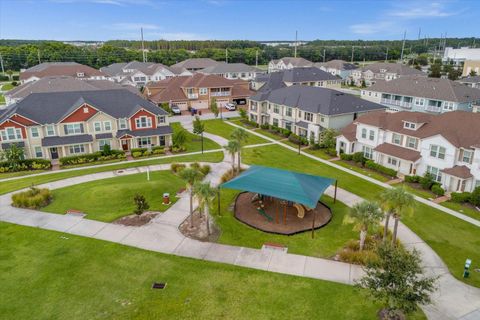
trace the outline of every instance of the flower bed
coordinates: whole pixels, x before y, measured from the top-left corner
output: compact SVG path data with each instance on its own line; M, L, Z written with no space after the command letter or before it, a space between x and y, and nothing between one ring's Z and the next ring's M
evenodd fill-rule
M133 158L139 158L152 156L156 156L165 154L165 148L162 146L153 146L150 151L146 148L134 148L131 150L131 154Z
M52 197L49 189L42 189L31 187L29 190L22 192L17 193L12 196L12 205L15 207L25 208L32 209L38 209L45 206L49 204Z
M27 159L23 160L20 160L20 161L14 169L10 163L6 162L0 162L0 173L13 172L21 171L36 170L47 170L51 169L51 163L49 160L41 159Z
M112 160L117 159L126 159L125 152L120 150L109 150L108 154L101 151L89 154L84 154L76 156L69 156L60 158L60 166L66 166L77 165L89 163L100 162Z

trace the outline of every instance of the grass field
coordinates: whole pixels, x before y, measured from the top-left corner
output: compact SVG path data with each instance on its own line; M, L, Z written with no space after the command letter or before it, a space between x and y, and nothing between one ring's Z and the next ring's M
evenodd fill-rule
M8 91L14 88L14 87L11 83L7 83L2 85L2 90L4 91Z
M452 201L446 201L439 204L441 205L451 209L454 210L478 220L480 220L480 211L479 211L468 205L463 204L454 202Z
M385 182L391 180L391 179L379 173L367 168L363 168L358 166L354 164L349 163L342 160L337 160L339 161L334 161L332 162L336 164L357 172L358 172L366 176L373 178L382 182Z
M449 268L451 273L460 280L480 288L480 273L472 273L470 278L462 279L463 265L467 257L475 261L480 261L480 228L423 204L416 203L415 213L411 217L406 216L402 220L405 224L424 240L438 253ZM275 145L252 149L246 149L243 153L243 161L247 164L255 164L281 168L295 171L308 173L338 179L338 186L368 200L379 200L379 195L384 189L379 186L304 156Z
M32 184L37 185L45 183L83 175L100 172L116 170L142 166L178 162L190 162L194 161L215 162L219 162L223 160L223 151L193 155L187 155L175 157L152 159L136 162L125 162L109 166L92 168L88 168L70 171L61 172L54 172L50 174L28 177L7 181L0 181L0 194L2 194L21 189L31 186Z
M0 264L0 279L2 286L0 293L0 313L4 319L210 319L342 319L367 320L376 318L376 312L380 307L364 297L360 290L350 286L330 282L285 275L161 254L103 241L79 237L51 231L0 223L0 241L2 245ZM154 281L167 283L165 290L152 290L151 286ZM425 319L422 313L418 313L409 320Z
M185 153L186 152L192 152L201 151L201 137L192 133L188 132L187 133L187 140L185 145L186 149ZM205 137L203 142L204 146L204 150L220 149L222 148L220 145L213 141ZM183 128L180 123L171 123L172 128L174 132L183 129Z
M180 178L168 171L154 171L150 173L150 181L147 181L145 173L136 174L92 181L54 190L52 191L53 201L46 207L42 208L42 211L64 214L70 209L79 210L87 214L86 218L96 220L107 222L113 221L121 217L133 214L135 207L133 199L136 194L144 195L150 206L150 211L164 211L170 207L162 204L162 195L166 192L170 193L172 204L176 202L175 194L184 186L184 182Z
M234 131L235 127L230 125L219 119L215 119L213 120L209 120L203 121L205 127L205 131L222 137L226 139L230 139L231 133ZM262 138L255 135L249 133L249 136L247 140L246 145L251 145L256 144L267 143L268 141Z

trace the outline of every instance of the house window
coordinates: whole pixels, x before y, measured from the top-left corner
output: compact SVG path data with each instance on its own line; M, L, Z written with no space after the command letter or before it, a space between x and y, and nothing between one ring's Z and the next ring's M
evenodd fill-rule
M435 181L440 182L441 182L442 177L440 169L435 167L429 166L427 166L427 173L429 173Z
M69 148L70 155L71 154L78 154L85 153L85 146L82 144L78 144L80 145L71 145Z
M412 129L415 130L416 126L416 124L411 122L404 122L404 128L408 129Z
M417 147L418 140L415 138L411 137L407 137L407 147L410 148L416 149Z
M83 124L77 123L73 123L75 124L68 124L64 125L64 129L65 135L71 135L83 133Z
M85 76L84 72L77 72L77 77L84 77Z
M102 127L101 122L94 122L94 131L96 132L100 132L102 131Z
M112 129L111 122L109 121L104 121L103 124L104 131L111 131Z
M366 139L367 135L367 129L363 128L362 127L361 136L362 138Z
M424 98L416 98L415 100L415 104L418 106L424 106L425 100Z
M369 133L369 140L374 141L375 137L375 132L372 130L370 130Z
M388 157L387 161L388 163L389 164L393 166L397 166L398 164L398 160L396 158Z
M35 146L34 149L35 157L38 158L42 158L43 156L42 148L39 146Z
M136 119L136 127L139 128L148 128L152 127L152 125L151 118L149 117L143 116Z
M321 122L325 122L325 118L323 117L321 117L320 120Z
M364 155L365 158L372 159L373 157L373 152L372 148L366 146L362 146L362 151Z
M158 123L165 123L165 117L163 116L159 116L158 119Z
M444 104L443 108L445 109L443 110L453 110L454 108L454 104L453 102L449 102L445 101Z
M292 117L292 108L287 107L285 113L286 116L291 117Z
M99 150L102 151L105 145L111 146L111 140L109 139L101 139L101 141L100 139L98 143L99 145Z
M152 145L151 141L151 137L142 137L137 139L138 147L142 148L143 147L148 147Z
M308 121L313 122L313 113L305 112L304 113L304 120Z
M120 119L119 120L119 129L127 129L127 123L126 119L122 119L124 118Z
M30 128L30 133L32 138L36 138L39 137L39 132L37 127L34 127Z
M292 123L290 122L285 122L285 129L290 130L288 131L292 131Z
M473 151L465 150L461 150L463 151L462 154L461 161L467 163L472 163L473 155Z
M393 144L402 145L402 135L394 133L392 135L392 142Z
M13 140L21 140L22 138L21 129L17 128L10 127L3 130L1 132L2 140L6 141Z
M273 122L273 126L278 127L279 126L279 122L278 119L274 118L273 117L272 124Z
M277 114L281 113L280 112L280 109L278 105L275 104L273 108L273 112Z
M445 155L446 151L445 147L443 147L436 145L430 145L430 156L441 159L445 159Z
M46 128L46 135L49 136L54 136L55 134L55 127L52 125L47 125Z
M207 95L208 93L208 88L199 88L199 94L202 95Z

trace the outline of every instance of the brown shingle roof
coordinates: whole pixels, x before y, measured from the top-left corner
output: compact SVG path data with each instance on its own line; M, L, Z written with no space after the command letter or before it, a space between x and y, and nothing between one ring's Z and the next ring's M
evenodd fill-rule
M387 143L384 143L374 148L375 151L402 159L409 161L415 161L421 158L421 156L420 152L402 147Z
M441 170L442 172L447 174L450 175L461 178L462 179L467 179L472 177L474 176L470 173L470 169L468 167L461 165L463 166L455 166L451 168L448 168Z
M84 78L88 78L94 76L105 76L105 74L98 70L91 67L73 62L55 62L53 63L43 63L30 68L20 73L20 80L24 80L28 79L33 76L35 76L39 78L55 76L66 76L77 77L77 73L84 73Z
M357 126L356 124L352 122L341 130L341 135L343 135L347 140L351 142L356 141L356 134Z
M410 112L405 111L396 113L382 112L371 112L359 117L356 122L374 126L390 131L400 133L419 138L425 138L437 135L441 135L456 147L471 148L471 146L479 144L480 140L480 113L475 113L463 111L457 111L447 112L439 115L435 115L417 112ZM404 128L404 121L413 122L423 124L416 130L412 130Z

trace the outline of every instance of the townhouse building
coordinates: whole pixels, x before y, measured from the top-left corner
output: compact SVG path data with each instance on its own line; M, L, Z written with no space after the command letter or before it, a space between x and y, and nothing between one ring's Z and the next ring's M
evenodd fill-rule
M342 79L327 72L314 67L306 67L302 68L296 68L259 75L251 82L252 89L258 92L264 92L291 86L298 85L329 88L340 88L341 86Z
M360 86L364 81L367 87L374 84L377 82L385 81L389 81L407 76L415 75L419 76L427 77L427 74L421 71L402 64L396 63L373 63L358 69L352 70L350 79L354 81L355 85Z
M45 62L21 71L19 77L21 84L25 83L35 81L45 77L63 76L67 76L83 80L107 80L110 78L106 74L94 68L74 62Z
M295 57L284 57L284 58L273 60L270 61L268 65L268 73L296 68L311 67L313 66L313 62L310 61L300 57L299 58Z
M332 60L327 62L321 63L315 63L314 66L335 76L338 76L344 80L349 78L354 70L359 69L357 68L359 67L352 63L347 62L343 60Z
M190 58L177 63L172 65L171 68L176 69L184 69L189 71L192 72L198 71L209 67L212 67L220 63L222 63L215 60L208 58Z
M385 105L392 111L413 111L433 113L438 114L457 110L472 111L474 105L480 104L480 90L463 85L460 83L446 79L436 78L428 78L416 76L400 78L386 82L378 82L370 87L361 90L361 98Z
M218 106L223 107L226 103L230 103L234 102L241 105L246 103L246 98L252 95L252 91L250 91L248 82L243 80L232 80L216 75L209 75L196 73L192 76L181 76L160 81L148 83L145 87L144 94L149 100L159 105L166 102L170 105L177 105L183 111L193 108L200 110L208 109L212 98L215 98Z
M367 114L358 118L342 130L341 135L337 137L337 152L350 154L357 152L363 152L364 156L386 167L397 170L399 176L412 175L424 176L427 172L431 174L435 180L439 182L446 191L453 192L471 191L480 184L480 114L461 111L454 111L436 115L417 112L409 112L403 111L394 113L388 112L375 112Z
M375 110L385 110L385 106L358 98L358 97L334 90L325 88L306 86L290 86L287 87L265 92L258 93L249 99L248 115L250 120L256 122L261 125L268 124L290 130L297 135L305 137L311 140L318 141L323 130L330 128L338 130L345 127L360 115Z
M151 81L157 81L172 77L179 75L192 75L188 70L180 70L180 74L177 74L168 67L160 63L144 62L133 61L126 63L115 63L100 69L103 72L111 77L116 82L123 85L129 85L138 87L142 87L147 83Z
M122 149L126 151L136 147L169 146L171 142L171 136L172 130L168 122L168 114L162 109L140 96L125 90L99 90L97 91L85 91L42 93L34 93L0 113L0 143L1 149L7 149L14 143L23 148L27 158L41 158L54 160L61 157L95 152L103 149L104 145L108 144L113 149Z
M456 80L456 82L457 82L470 87L480 89L480 75L476 75L478 76L470 76Z
M247 65L243 63L219 63L217 64L200 70L197 72L204 74L208 74L221 76L227 79L239 79L249 81L253 80L259 75L265 73L265 72L255 67Z

